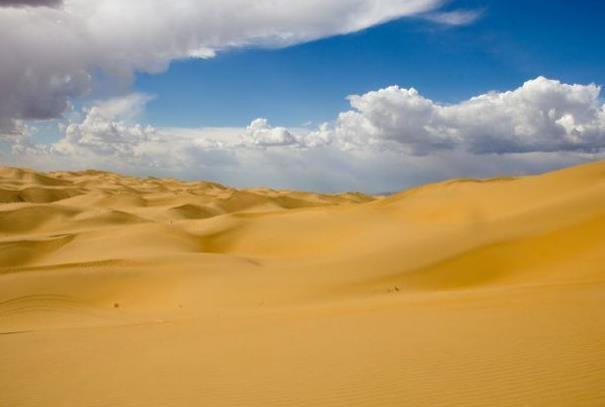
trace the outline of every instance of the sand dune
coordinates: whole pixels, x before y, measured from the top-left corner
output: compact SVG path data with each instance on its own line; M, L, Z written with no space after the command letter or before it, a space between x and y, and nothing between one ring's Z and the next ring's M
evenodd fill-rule
M605 234L605 161L535 176L484 180L454 180L418 187L386 198L354 194L327 195L262 188L239 190L214 183L128 177L100 171L40 173L26 169L0 168L0 406L605 406Z

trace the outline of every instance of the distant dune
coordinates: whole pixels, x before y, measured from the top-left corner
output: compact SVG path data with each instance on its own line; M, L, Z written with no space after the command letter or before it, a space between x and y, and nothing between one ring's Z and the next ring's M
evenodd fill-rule
M0 406L160 406L605 406L605 161L535 176L484 180L454 180L423 186L383 198L353 193L334 195L264 189L238 190L214 183L128 177L101 171L40 173L18 168L0 168Z

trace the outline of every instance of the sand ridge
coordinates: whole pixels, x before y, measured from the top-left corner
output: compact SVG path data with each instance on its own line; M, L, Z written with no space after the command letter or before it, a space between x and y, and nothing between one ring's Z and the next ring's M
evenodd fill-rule
M309 406L483 406L552 405L597 406L605 404L605 319L600 315L605 301L605 162L597 162L535 176L484 180L452 180L419 187L384 198L353 193L332 195L258 188L240 190L215 183L132 177L101 171L43 173L25 169L0 168L0 406L140 406Z

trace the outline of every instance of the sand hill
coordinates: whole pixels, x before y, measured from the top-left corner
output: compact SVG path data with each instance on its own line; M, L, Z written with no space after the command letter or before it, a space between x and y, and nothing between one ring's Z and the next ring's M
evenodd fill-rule
M237 190L213 183L127 177L99 171L42 173L14 168L0 169L0 406L267 406L605 406L605 161L541 175L514 179L454 180L425 186L380 199L356 194L329 195L265 189Z

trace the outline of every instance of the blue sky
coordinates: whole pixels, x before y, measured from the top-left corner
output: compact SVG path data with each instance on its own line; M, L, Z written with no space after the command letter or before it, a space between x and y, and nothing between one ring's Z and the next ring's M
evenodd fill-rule
M422 183L457 177L484 177L529 174L605 158L605 106L601 87L605 82L605 1L475 0L249 0L14 0L0 4L0 131L0 164L46 169L105 169L132 174L211 180L242 187L259 185L331 192L353 190L373 193L399 190Z
M145 120L157 126L245 126L256 117L266 117L272 122L287 126L297 126L331 120L349 106L344 96L363 93L390 85L416 88L425 96L438 101L453 103L490 90L506 90L518 87L525 81L541 75L570 83L605 83L605 48L602 42L605 37L605 1L587 0L574 2L537 0L475 0L450 2L444 9L478 9L483 11L482 16L472 24L461 26L444 26L415 17L408 17L352 34L324 39L283 49L245 49L223 53L210 60L189 60L173 62L166 74L137 74L135 89L158 97L147 105Z

